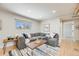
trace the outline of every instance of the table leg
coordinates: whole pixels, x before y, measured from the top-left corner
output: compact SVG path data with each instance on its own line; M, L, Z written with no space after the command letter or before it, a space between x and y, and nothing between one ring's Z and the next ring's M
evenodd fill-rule
M3 54L5 54L6 48L6 43L4 43L3 52Z
M31 54L33 57L33 50L31 50Z

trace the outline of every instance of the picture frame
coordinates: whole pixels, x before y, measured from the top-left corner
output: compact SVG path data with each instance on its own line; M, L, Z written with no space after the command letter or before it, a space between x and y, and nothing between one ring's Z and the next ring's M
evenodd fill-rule
M32 22L24 20L18 19L16 19L16 28L19 29L31 29L32 25Z
M50 24L44 24L44 30L43 28L44 32L49 33L50 31Z
M0 19L0 30L2 30L2 21Z

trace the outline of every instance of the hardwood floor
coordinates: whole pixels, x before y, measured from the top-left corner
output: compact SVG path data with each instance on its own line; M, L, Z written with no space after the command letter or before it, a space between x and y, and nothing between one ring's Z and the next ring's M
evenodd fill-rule
M79 56L79 43L71 41L72 40L70 40L65 39L61 41L60 45L60 49L58 53L58 55L63 56Z
M15 46L9 46L11 47L7 47L5 51L5 53L4 55L4 50L2 49L0 49L0 56L3 56L6 54L11 50L15 49L17 47Z
M58 54L58 56L79 56L79 44L77 40L77 42L73 42L73 41L67 39L63 39L60 44L60 48ZM17 48L14 46L10 46L12 47L8 47L6 50L6 53L11 50ZM3 56L3 51L4 50L0 49L0 55Z

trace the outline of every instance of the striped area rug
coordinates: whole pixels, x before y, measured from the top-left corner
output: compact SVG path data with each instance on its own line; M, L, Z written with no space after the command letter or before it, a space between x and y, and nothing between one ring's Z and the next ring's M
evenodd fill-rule
M33 56L56 56L59 49L59 47L53 47L45 44L43 45L42 45L37 48L33 50ZM11 52L13 56L32 56L31 52L32 50L31 49L27 47L27 48L22 49L20 50L16 49L12 51Z

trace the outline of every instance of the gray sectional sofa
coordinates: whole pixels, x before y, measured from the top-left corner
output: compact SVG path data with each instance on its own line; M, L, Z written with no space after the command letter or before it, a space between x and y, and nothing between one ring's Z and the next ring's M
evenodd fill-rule
M25 39L29 38L31 41L36 40L36 39L44 39L47 40L47 42L46 45L50 45L51 47L58 47L58 44L59 44L59 35L57 33L54 33L53 37L52 37L50 35L49 36L46 36L46 33L32 33L30 34L30 39L27 34L23 33L23 36L18 38L17 44L16 45L18 50L15 50L15 51L10 51L10 53L9 53L10 55L22 55L22 56L25 56L25 55L30 55L26 52L28 47L26 46L26 44L25 44ZM36 49L36 51L40 52L40 51L43 51L43 50L38 47L38 49ZM46 52L44 51L44 53L42 52L40 54L42 54L43 55L44 54L44 55L47 55L47 54L45 54ZM15 54L16 51L17 53ZM41 50L39 51L39 50ZM19 52L18 52L19 51ZM24 52L25 51L25 52ZM36 53L36 52L35 52ZM19 53L19 54L18 54Z

